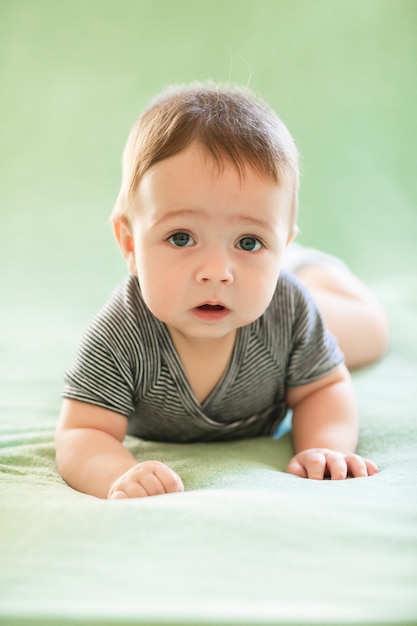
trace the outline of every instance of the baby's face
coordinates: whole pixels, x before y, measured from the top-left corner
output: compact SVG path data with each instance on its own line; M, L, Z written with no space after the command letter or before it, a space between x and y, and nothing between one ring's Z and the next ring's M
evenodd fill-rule
M166 324L172 333L177 332L190 339L219 339L260 317L270 302L276 286L285 247L292 237L290 226L290 194L271 181L263 178L248 167L245 177L241 178L233 165L225 161L223 169L220 173L212 158L196 145L191 145L186 150L155 165L145 174L139 186L132 227L134 253L131 257L130 270L137 274L145 302L154 315Z

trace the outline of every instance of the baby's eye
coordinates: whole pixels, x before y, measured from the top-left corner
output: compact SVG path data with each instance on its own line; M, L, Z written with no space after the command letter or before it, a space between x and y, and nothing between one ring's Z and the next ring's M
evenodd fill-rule
M256 238L247 236L240 239L237 244L237 247L245 251L251 252L260 250L263 246L262 242Z
M188 233L184 232L177 232L169 237L168 240L171 244L177 247L185 247L193 245L195 242L193 238Z

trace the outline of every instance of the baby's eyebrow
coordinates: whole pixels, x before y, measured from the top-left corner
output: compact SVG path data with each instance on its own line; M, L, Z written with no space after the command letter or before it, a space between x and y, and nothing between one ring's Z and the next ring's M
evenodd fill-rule
M264 220L255 216L238 216L233 221L246 223L246 224L261 228L268 231L272 231L273 229L271 223L266 220Z
M210 217L210 212L202 209L179 209L169 211L153 221L153 226L159 225L174 219L190 217L201 216L207 219ZM242 223L268 231L272 231L273 227L268 221L256 216L244 215L236 215L231 217L229 221L232 223Z
M202 213L199 209L179 209L177 210L172 210L165 213L160 217L154 220L152 224L154 226L177 218L188 217L192 217L198 215Z

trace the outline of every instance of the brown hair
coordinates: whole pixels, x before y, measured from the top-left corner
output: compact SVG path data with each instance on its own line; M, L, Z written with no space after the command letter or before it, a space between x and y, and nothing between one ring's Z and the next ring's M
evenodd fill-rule
M241 88L198 83L187 86L172 87L153 100L141 115L130 132L123 155L122 185L111 218L115 219L122 216L130 217L135 195L141 180L147 170L160 161L176 154L188 147L192 142L196 142L211 154L221 172L225 158L233 163L243 178L248 164L261 175L289 188L292 193L292 220L295 225L298 201L299 165L297 148L287 128L271 108L246 89Z

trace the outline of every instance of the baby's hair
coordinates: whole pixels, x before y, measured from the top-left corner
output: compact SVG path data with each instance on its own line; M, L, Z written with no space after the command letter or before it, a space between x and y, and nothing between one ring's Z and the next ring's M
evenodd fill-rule
M285 125L268 105L244 88L202 83L195 83L188 86L173 86L155 98L143 112L130 132L123 155L122 185L111 218L116 219L122 217L131 218L136 192L143 176L153 165L184 150L194 141L212 156L221 172L226 160L233 164L241 177L245 176L246 167L250 166L260 175L290 190L292 194L292 221L295 225L298 202L299 164L298 152L293 139Z

